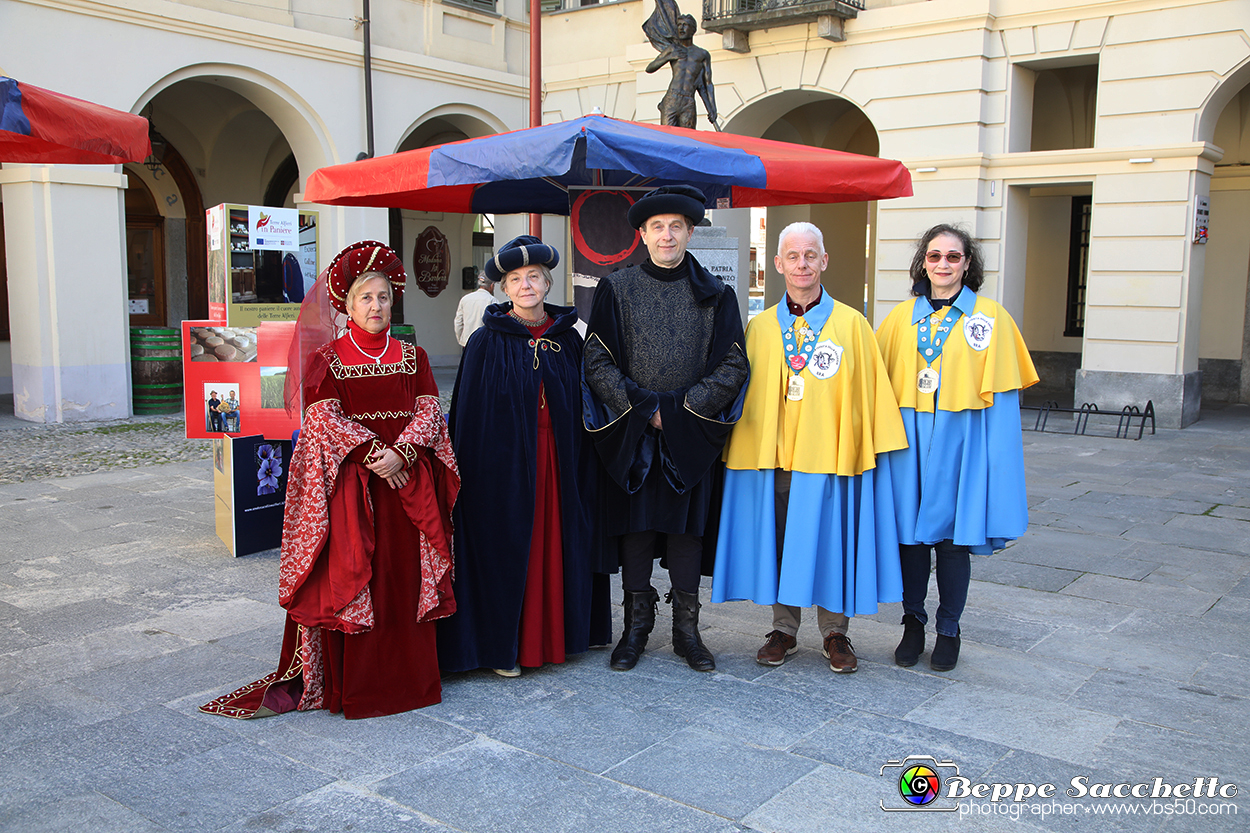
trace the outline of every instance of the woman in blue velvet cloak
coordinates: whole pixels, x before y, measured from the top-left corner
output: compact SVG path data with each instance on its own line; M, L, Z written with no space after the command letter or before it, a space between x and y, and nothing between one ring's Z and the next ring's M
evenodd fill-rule
M559 252L534 237L520 236L499 249L484 269L492 281L499 281L511 302L488 306L481 326L466 344L455 385L449 421L463 482L455 511L455 590L457 613L439 623L438 654L444 673L489 667L503 676L517 676L521 668L563 662L567 656L610 641L610 613L607 576L592 574L590 558L592 489L590 450L581 424L580 377L583 350L575 309L544 303Z
M939 602L935 619L936 641L929 661L932 669L945 672L954 668L960 653L960 621L970 582L970 553L988 554L1025 533L1028 518L1018 391L1039 381L1028 351L1013 318L994 300L976 294L983 282L983 259L977 242L963 229L942 223L921 235L910 269L913 299L895 306L876 334L903 420L909 447L890 453L903 583L904 634L894 654L898 666L914 666L925 648L926 597L932 560L935 556Z

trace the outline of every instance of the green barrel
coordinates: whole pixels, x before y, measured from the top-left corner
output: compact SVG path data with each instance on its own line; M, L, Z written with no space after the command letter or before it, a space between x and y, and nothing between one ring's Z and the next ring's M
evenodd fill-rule
M403 341L416 346L415 329L414 325L410 324L392 324L390 331L390 335L397 340Z
M142 327L131 327L132 389L133 410L135 414L178 413L183 407L181 337L179 330L170 328Z

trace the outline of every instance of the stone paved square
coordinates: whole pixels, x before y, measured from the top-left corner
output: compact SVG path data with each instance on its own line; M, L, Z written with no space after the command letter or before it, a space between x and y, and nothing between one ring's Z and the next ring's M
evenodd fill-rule
M7 745L0 762L0 831L533 831L638 831L1041 830L1243 830L1249 810L1250 665L1250 407L1206 411L1197 425L1135 440L1025 432L1033 521L1026 537L993 557L975 559L959 667L946 674L892 664L901 607L895 603L850 625L861 668L853 675L830 674L813 620L800 629L799 651L778 669L758 666L753 656L770 627L770 611L748 603L706 604L703 635L719 660L716 674L698 675L672 654L663 608L647 652L634 672L611 672L602 649L507 680L485 671L448 676L442 703L417 712L359 722L318 711L242 722L198 713L195 706L269 672L277 658L284 614L276 602L277 552L232 559L214 533L210 463L190 449L184 461L0 484L0 525L8 535L0 560L0 728ZM911 755L930 755L976 783L1054 782L1071 813L1004 815L987 799L961 813L882 812L899 801L896 764ZM1223 814L1093 818L1094 808L1116 800L1065 795L1071 779L1082 776L1110 783L1183 783L1210 777L1239 785L1236 797L1201 799L1224 805ZM0 452L15 455L34 436L54 450L58 428L18 426L0 430Z

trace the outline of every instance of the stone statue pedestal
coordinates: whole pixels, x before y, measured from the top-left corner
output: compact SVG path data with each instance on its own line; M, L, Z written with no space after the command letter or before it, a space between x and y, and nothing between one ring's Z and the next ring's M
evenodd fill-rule
M728 236L726 227L706 226L695 226L687 249L710 273L722 279L725 284L734 290L741 308L742 320L746 324L746 295L745 288L739 285L740 250L738 238Z

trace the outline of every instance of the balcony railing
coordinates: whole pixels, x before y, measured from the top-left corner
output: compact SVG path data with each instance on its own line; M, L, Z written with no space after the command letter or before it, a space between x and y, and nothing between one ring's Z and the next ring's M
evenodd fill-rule
M859 11L864 10L864 0L703 0L703 27L709 31L719 32L729 27L746 31L784 25L812 22L823 16L830 15L844 19L856 17Z
M819 36L832 41L845 40L844 20L855 18L864 8L864 0L703 0L702 23L704 30L722 33L724 49L737 52L749 52L749 31L817 22Z
M477 11L492 14L496 14L496 0L443 0L451 5L456 5L469 8Z

